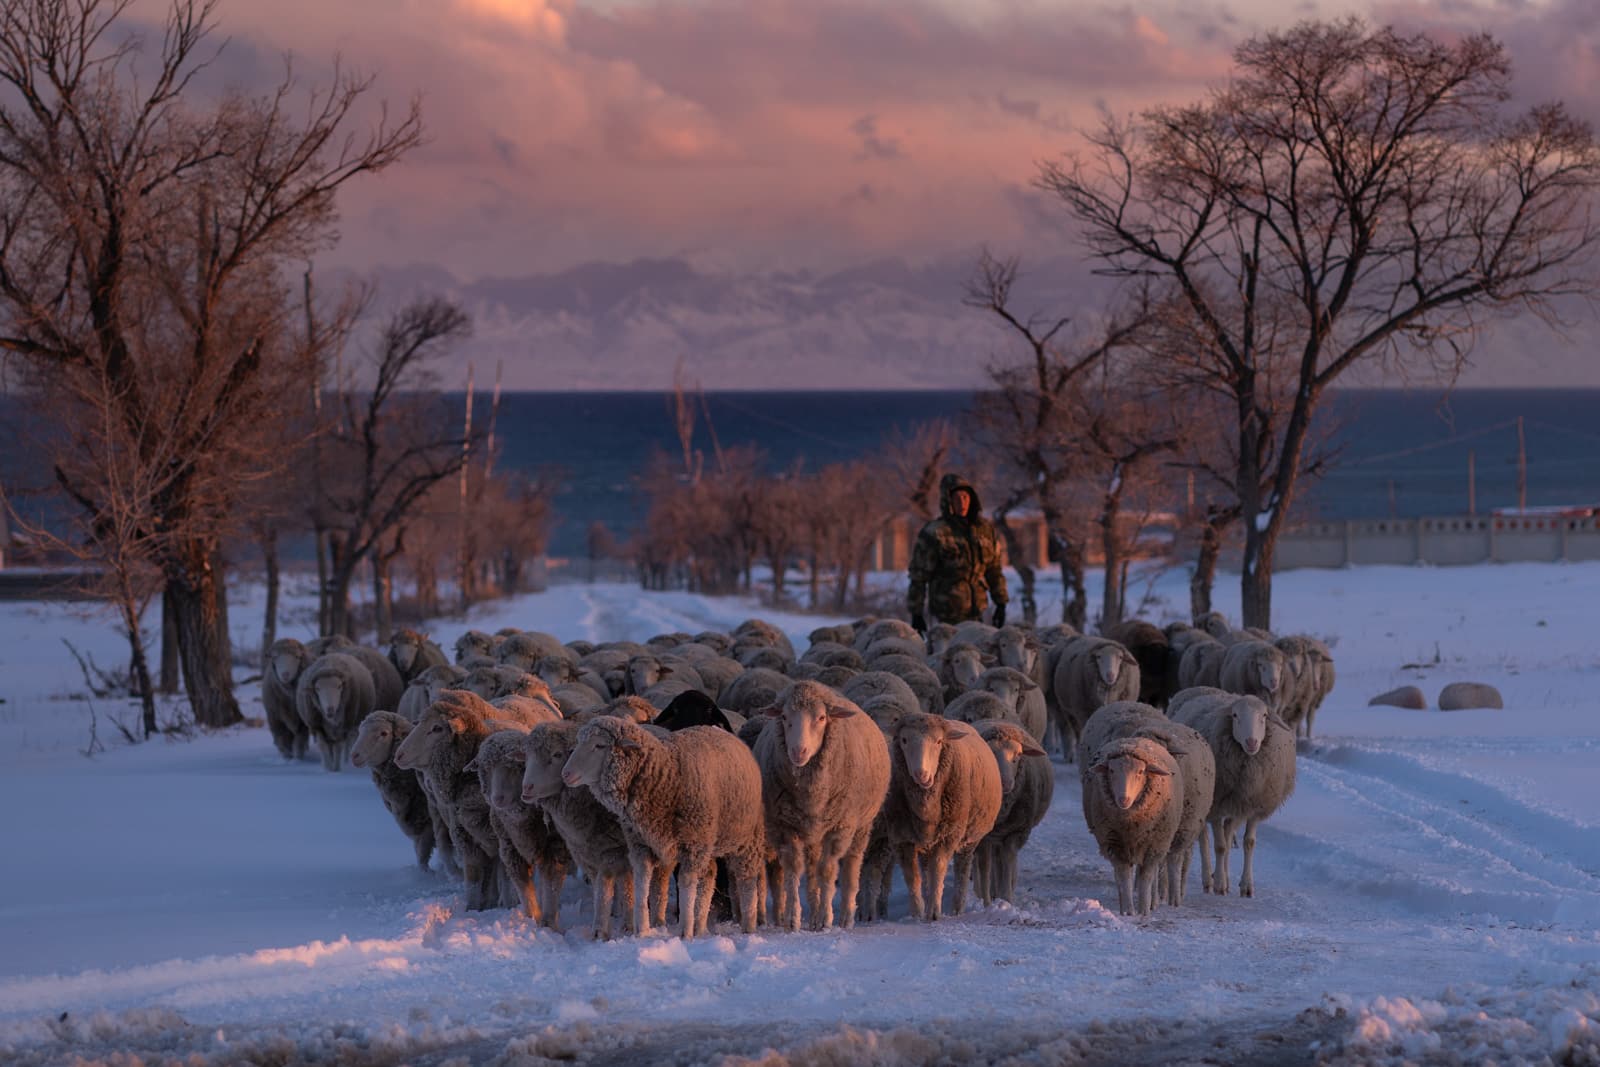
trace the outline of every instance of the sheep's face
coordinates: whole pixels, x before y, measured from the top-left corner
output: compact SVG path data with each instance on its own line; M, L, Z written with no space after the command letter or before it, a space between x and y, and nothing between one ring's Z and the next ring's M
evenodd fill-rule
M464 664L469 658L485 656L489 654L493 645L493 639L487 635L476 631L469 631L458 638L454 647L457 664Z
M1102 685L1108 688L1116 685L1123 669L1122 650L1112 646L1106 645L1098 648L1092 654L1095 671Z
M522 794L525 765L522 759L515 757L520 754L507 755L486 767L479 766L480 784L487 800L494 809L504 812L519 811L523 805Z
M963 646L953 650L949 654L950 673L955 682L964 689L970 689L976 686L984 668L981 652L975 647Z
M936 779L946 739L944 730L936 723L914 723L909 720L902 720L896 731L894 741L908 773L917 786L924 789L930 788Z
M890 733L905 711L898 701L888 696L880 696L868 700L861 704L861 708L879 727L885 734Z
M390 761L397 747L410 732L410 724L402 719L392 720L385 716L370 716L362 722L351 752L351 763L357 767L381 767Z
M1259 683L1265 692L1272 693L1278 693L1282 685L1284 672L1284 665L1281 657L1264 656L1256 662L1256 670Z
M1013 712L1019 708L1022 692L1022 688L1017 679L1003 674L992 674L984 679L984 688L1008 706Z
M824 744L829 719L857 714L852 708L832 707L813 693L798 693L793 695L777 713L782 726L788 758L795 767L804 767L814 758Z
M338 719L345 690L345 679L336 674L327 673L317 677L313 685L313 693L324 721L331 724Z
M301 657L292 652L284 651L274 655L272 661L273 670L278 680L286 685L293 685L301 672L302 666Z
M592 786L598 783L616 749L627 744L614 729L609 728L599 720L585 726L580 732L573 750L562 769L562 781L567 787Z
M534 673L549 686L556 686L570 681L570 664L558 657L543 657L536 665Z
M393 759L396 765L402 769L419 769L432 761L437 753L455 738L455 725L451 718L440 712L429 710L394 750Z
M1260 750L1266 736L1268 709L1260 700L1240 700L1235 702L1232 711L1232 735L1244 752L1252 756Z
M536 661L536 654L523 643L508 640L506 644L501 647L498 654L498 660L500 664L522 671L531 671Z
M521 782L521 798L526 803L551 800L558 795L564 787L563 769L573 750L571 745L561 738L549 736L538 750L529 750L526 755Z
M987 743L996 760L999 771L1003 794L1010 794L1016 785L1017 775L1024 753L1024 746L1020 740L1004 732L998 732L987 738Z
M661 680L664 674L661 664L652 657L636 657L627 664L627 677L633 693L642 693Z
M416 635L403 632L392 639L390 646L391 659L402 673L410 670L420 651L419 639Z
M1130 754L1119 754L1097 763L1093 769L1104 777L1109 794L1118 808L1125 811L1133 808L1144 794L1150 778L1167 775L1167 771Z
M1226 637L1230 631L1228 624L1225 618L1218 613L1213 612L1205 615L1199 620L1200 628L1213 637L1220 640Z
M1037 651L1029 646L1026 636L1020 631L1008 627L999 631L996 640L998 660L1000 664L1025 673L1031 672L1034 668L1037 657Z
M449 688L471 692L487 701L493 699L500 694L499 680L489 668L478 668L469 672L465 679Z

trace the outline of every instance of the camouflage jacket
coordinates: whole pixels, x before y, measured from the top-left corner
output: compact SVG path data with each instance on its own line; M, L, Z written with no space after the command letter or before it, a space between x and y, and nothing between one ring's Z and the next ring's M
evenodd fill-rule
M938 621L953 623L980 618L991 597L996 604L1005 604L1008 598L1003 569L1007 561L1003 543L991 522L981 516L977 495L971 487L956 475L946 475L941 483L941 516L924 525L913 548L909 568L908 611L914 615L922 613L925 598L928 615ZM953 509L953 493L962 488L972 496L967 517L958 516Z

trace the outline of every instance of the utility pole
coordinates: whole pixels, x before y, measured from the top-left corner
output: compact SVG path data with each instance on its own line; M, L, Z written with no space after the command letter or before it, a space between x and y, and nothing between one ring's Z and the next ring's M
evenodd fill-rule
M1519 415L1517 421L1518 458L1517 477L1518 511L1525 511L1527 507L1527 462L1523 416Z

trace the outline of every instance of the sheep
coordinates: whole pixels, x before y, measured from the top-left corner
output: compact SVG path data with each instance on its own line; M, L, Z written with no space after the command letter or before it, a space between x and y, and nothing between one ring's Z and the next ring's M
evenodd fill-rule
M786 661L792 661L797 658L791 641L784 632L772 624L760 619L753 618L743 622L732 631L732 636L736 645L742 642L762 643L773 647L783 655Z
M1215 760L1216 783L1208 821L1215 848L1215 870L1206 854L1206 832L1200 835L1202 878L1210 892L1226 895L1229 888L1228 856L1234 832L1240 822L1244 823L1243 864L1239 886L1241 896L1253 896L1253 858L1257 825L1277 810L1293 791L1295 780L1295 740L1293 731L1258 698L1202 688L1177 693L1169 709L1172 719L1192 728L1208 742Z
M761 797L761 773L750 750L727 732L711 727L693 727L659 739L639 725L615 718L597 718L580 728L574 749L563 769L563 782L570 786L586 785L639 842L630 848L635 884L634 928L641 935L648 933L652 873L657 866L670 868L679 858L679 899L683 939L694 937L710 904L709 883L715 858L726 857L737 885L742 932L754 932L758 891L766 854Z
M307 652L311 660L315 660L331 652L345 651L356 646L355 641L343 634L333 634L318 637L306 643Z
M517 668L499 665L472 668L462 680L450 688L468 691L487 701L510 695L518 695L549 698L549 688L542 680Z
M627 664L627 693L640 695L668 679L686 683L686 689L703 689L704 682L691 663L677 657L648 653L631 657Z
M992 652L997 664L1018 670L1033 677L1039 662L1040 643L1034 635L1018 626L1008 625L997 630L992 643Z
M1311 657L1309 640L1299 635L1287 635L1277 639L1274 644L1284 657L1283 695L1275 711L1299 735L1310 703L1315 695L1317 684L1317 672Z
M964 910L975 849L992 829L1001 804L1002 794L999 769L985 742L971 726L923 713L904 716L895 724L890 740L891 783L884 807L884 827L891 854L898 856L910 896L912 916L934 922L941 917L943 881L952 855L956 861L953 914Z
M1090 716L1101 706L1117 701L1133 699L1139 692L1141 683L1140 668L1130 652L1110 639L1083 637L1072 641L1061 654L1055 666L1052 692L1054 696L1053 719L1059 734L1063 755L1068 762L1073 760L1078 738Z
M1190 637L1178 669L1179 691L1198 687L1219 688L1221 684L1221 668L1227 652L1227 646L1206 634L1200 633Z
M499 664L530 672L541 659L552 656L572 660L576 660L554 635L535 631L529 631L507 636L499 644L495 652L495 658Z
M1181 771L1175 759L1161 743L1146 737L1121 737L1094 750L1082 779L1084 819L1104 858L1111 862L1117 886L1119 914L1147 916L1154 905L1157 885L1180 825L1183 811Z
M731 635L718 631L703 631L694 635L693 644L707 648L714 652L718 657L725 658L734 643Z
M368 767L381 799L401 830L412 841L418 866L426 871L436 844L436 819L416 772L397 767L392 760L394 751L412 729L411 721L398 713L380 710L372 712L361 721L350 755L351 762L356 768ZM439 842L442 856L450 847L447 837Z
M626 695L614 699L592 714L597 717L617 717L639 724L650 723L661 711L642 696Z
M754 755L760 770L767 842L776 851L782 876L778 921L797 931L801 925L800 880L806 878L810 929L819 930L832 926L834 889L840 890L840 920L847 929L855 923L862 860L889 785L889 755L882 732L855 704L829 688L812 682L796 682L780 696L779 703L766 713L772 718L755 744Z
M1158 882L1159 894L1176 906L1183 902L1190 850L1201 834L1213 800L1215 781L1215 761L1207 742L1191 728L1168 719L1159 709L1141 702L1124 701L1103 706L1088 720L1080 746L1080 774L1086 774L1092 753L1115 741L1133 737L1145 737L1160 743L1175 759L1180 770L1182 810L1177 830L1163 864L1166 874L1165 882Z
M956 625L956 630L951 643L957 645L967 644L986 649L991 648L998 628L977 620L967 620Z
M758 668L768 669L782 673L787 671L795 660L784 655L780 650L769 645L757 645L735 646L732 652L733 658L745 669Z
M446 665L449 661L442 649L424 634L410 629L398 629L392 636L387 647L387 656L407 685L419 674L431 667Z
M481 910L494 906L498 898L499 842L491 821L489 805L474 774L465 771L485 738L500 729L521 727L525 731L537 723L516 721L515 713L495 708L468 690L446 690L394 751L393 760L398 767L419 772L429 796L438 808L456 848L463 872L467 910Z
M560 897L572 860L564 840L547 821L543 809L521 799L526 758L524 745L527 729L498 730L483 739L475 756L463 770L477 774L481 791L489 806L490 821L498 841L501 867L516 887L525 915L539 925L558 929Z
M922 710L916 694L905 680L892 673L880 671L868 671L853 677L839 689L843 696L865 711L865 702L880 698L889 700L904 713Z
M1158 708L1164 707L1171 693L1166 689L1166 670L1169 647L1168 637L1163 631L1147 621L1132 618L1104 627L1104 636L1120 643L1132 654L1140 669L1140 690L1136 698L1141 702Z
M946 706L944 716L950 720L972 724L985 721L1002 721L1022 726L1014 704L991 692L979 689L960 694Z
M596 650L596 646L591 642L580 639L575 639L564 643L564 647L571 652L574 659L579 659L590 654Z
M942 654L954 641L956 630L952 624L939 622L931 625L927 633L927 644L928 656L933 657Z
M864 627L857 628L854 634L853 647L859 652L864 652L874 643L885 638L894 637L921 645L922 637L907 621L899 619L879 619Z
M915 694L923 711L932 714L942 714L945 706L944 687L936 673L924 663L904 656L892 655L883 657L872 666L873 671L883 671L897 675L908 684Z
M568 683L554 686L550 692L550 696L560 710L563 717L569 717L581 711L601 708L608 702L588 686L580 683Z
M996 898L1015 902L1018 853L1047 812L1053 797L1054 773L1048 757L1035 739L1025 730L1005 722L989 721L976 724L975 728L993 753L1001 779L1002 801L993 827L979 844L975 858L977 892L986 907Z
M977 646L957 644L949 647L938 657L937 672L943 688L944 698L947 703L976 686L979 678L991 662Z
M588 672L600 678L607 690L607 699L621 694L626 675L626 664L632 653L621 649L600 648L579 659L578 664L579 672ZM617 685L612 685L614 679Z
M1311 666L1314 683L1310 688L1310 696L1303 721L1305 737L1309 739L1312 735L1315 716L1323 702L1331 693L1336 683L1335 665L1331 651L1325 643L1315 638L1302 635L1300 639L1309 645L1307 657Z
M497 642L493 636L476 630L470 630L463 633L454 644L454 656L456 664L465 666L468 658L472 657L493 659Z
M1205 631L1181 622L1176 622L1168 625L1164 630L1168 644L1168 648L1163 678L1163 689L1165 697L1170 701L1171 696L1185 687L1180 677L1181 663L1189 647L1197 641L1204 640L1214 640Z
M398 670L385 653L358 644L342 650L342 654L358 659L367 669L373 681L375 709L396 711L407 684Z
M1227 646L1222 663L1219 688L1236 694L1258 696L1275 712L1279 711L1291 697L1294 683L1288 672L1284 653L1267 641L1243 640Z
M831 642L847 646L853 645L855 635L853 626L847 623L830 626L819 627L812 630L808 636L808 642L813 646L822 642Z
M537 695L531 696L517 693L494 698L488 702L490 706L519 721L536 722L553 721L564 717L554 700L549 695Z
M275 746L285 760L300 760L306 757L312 733L299 713L296 703L296 682L311 661L304 646L297 640L286 638L277 640L270 646L264 660L262 678L262 701L268 726Z
M612 694L602 675L591 669L580 665L579 661L563 656L543 656L536 662L530 670L553 690L559 686L572 684L583 685L591 689L603 702L612 698Z
M814 680L833 689L840 689L852 679L865 671L842 665L834 665L822 669Z
M456 665L447 664L427 668L412 679L395 710L413 722L417 722L444 690L455 686L465 679L467 672Z
M905 655L915 658L927 656L926 644L920 639L908 639L896 636L886 636L875 641L863 651L851 650L863 664L887 655Z
M976 689L992 693L1008 704L1015 712L1015 719L1039 742L1043 742L1048 723L1048 711L1041 688L1027 673L1016 668L996 665L984 671L977 680Z
M732 732L737 732L728 717L709 695L697 690L689 690L675 698L653 719L654 724L670 731L674 731L696 725L713 726Z
M823 664L823 657L834 653L848 651L854 652L857 651L841 643L824 641L811 643L798 659L796 663L814 663L819 665ZM856 652L857 657L862 653Z
M537 725L523 738L524 764L521 799L543 810L590 881L593 892L594 935L603 940L611 939L614 902L620 901L625 920L631 918L634 894L628 841L616 816L602 805L587 786L567 786L562 779L562 770L574 748L581 725L575 722L556 722Z
M753 668L745 670L728 685L719 698L719 705L727 709L747 714L774 704L779 694L791 684L791 679L779 671L766 668Z
M692 642L692 635L683 631L676 631L653 635L644 642L647 648L657 651L668 651Z
M743 673L745 668L737 662L725 657L714 655L707 659L697 659L693 661L695 669L700 676L703 690L715 700L721 700L724 693L732 682ZM687 648L700 646L684 646Z
M296 709L310 735L317 740L325 770L339 772L346 752L353 741L361 720L377 708L371 673L359 659L342 652L334 652L318 658L301 673L296 686Z

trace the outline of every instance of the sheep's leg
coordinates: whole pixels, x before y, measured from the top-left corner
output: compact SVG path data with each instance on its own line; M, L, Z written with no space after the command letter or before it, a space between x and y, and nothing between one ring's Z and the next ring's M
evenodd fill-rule
M975 856L973 850L966 850L957 853L955 857L955 881L952 914L957 915L964 913Z
M698 907L696 919L697 931L702 934L709 930L710 916L717 876L717 861L712 859L701 877L698 889Z
M752 934L756 926L765 865L759 854L734 858L729 864L737 896L741 933Z
M792 931L799 931L802 919L800 893L800 884L805 860L803 847L797 839L788 839L780 847L780 863L782 870L782 898L779 910L780 925Z
M1132 864L1113 861L1113 868L1118 897L1118 912L1122 915L1132 915L1134 911L1135 870Z
M981 903L987 908L992 902L994 897L992 880L994 876L993 866L994 858L991 844L987 841L980 843L973 857L975 889Z
M893 865L892 857L888 852L886 846L884 856L879 866L878 876L879 880L879 889L876 908L878 918L887 919L888 913L888 902L892 891Z
M1191 862L1191 854L1188 849L1184 849L1181 858L1178 879L1178 892L1180 905L1186 897L1187 877Z
M923 888L927 898L926 915L930 921L937 921L941 916L944 884L950 861L951 855L949 850L941 848L934 851L928 858L929 867Z
M1253 897L1253 855L1256 842L1258 819L1251 817L1246 820L1243 838L1243 860L1241 876L1239 883L1239 892L1241 897Z
M1003 884L1003 897L1010 902L1015 903L1017 895L1016 890L1018 874L1018 856L1020 849L1020 844L1009 841L1003 845L1000 851L1004 867Z
M1142 916L1147 916L1153 912L1156 906L1157 886L1162 866L1159 862L1147 861L1138 865L1136 880L1138 903L1138 913Z
M540 866L544 879L545 902L544 903L545 925L554 930L559 930L559 914L561 897L568 874L567 866L559 861L547 860Z
M635 920L634 910L635 906L635 879L632 872L628 871L618 876L620 882L619 895L621 916L625 927L631 928Z
M1203 821L1200 828L1200 832L1196 844L1201 866L1201 874L1202 892L1209 893L1213 891L1213 880L1214 874L1211 847L1211 833L1209 823Z
M695 937L700 890L706 864L711 861L709 855L699 850L690 850L683 855L678 868L679 907L682 935L683 940L689 940Z
M429 870L429 861L434 850L434 835L432 827L428 826L421 830L413 840L414 850L418 866L423 870Z
M868 831L861 831L841 858L839 869L840 911L840 922L845 929L853 928L856 920L863 860L870 835Z
M520 907L524 914L537 925L541 923L543 917L540 894L536 882L536 872L534 866L523 859L509 843L502 843L500 850L500 865L503 876L513 889L516 899L516 906Z
M651 895L655 885L653 859L644 847L633 851L630 856L634 892L633 897L633 929L635 934L642 937L649 934L651 927Z
M674 866L675 856L665 856L654 859L653 864L650 891L653 924L665 926L667 919L668 897Z
M437 853L441 861L442 868L447 875L456 878L461 877L462 872L455 853L455 848L449 827L435 805L430 800L429 811Z
M1229 891L1229 878L1228 863L1234 829L1234 819L1219 818L1213 821L1212 827L1214 842L1215 864L1213 876L1213 892L1219 895L1226 895Z
M607 941L611 939L612 929L612 913L614 902L616 883L615 875L597 875L592 879L594 932L596 938Z
M785 885L782 861L775 857L766 861L766 885L770 900L768 904L768 922L779 928L785 928L787 924Z
M838 843L834 841L827 841L816 864L817 877L814 898L816 904L813 914L811 926L813 930L824 930L830 927L834 920L833 901L839 878L840 858Z
M1182 890L1181 871L1188 849L1168 853L1164 863L1165 891L1166 902L1175 907L1182 905Z
M924 902L922 892L922 874L915 845L907 843L898 848L903 877L906 882L910 904L910 913L913 918L920 920L924 917Z

